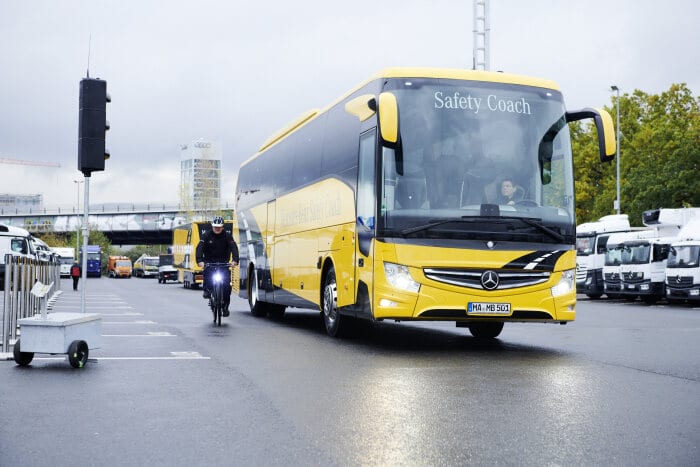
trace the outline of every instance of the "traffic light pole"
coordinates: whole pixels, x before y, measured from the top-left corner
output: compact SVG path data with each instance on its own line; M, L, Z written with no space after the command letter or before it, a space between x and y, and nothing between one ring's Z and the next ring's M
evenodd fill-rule
M89 231L89 225L88 221L89 217L89 187L90 177L86 174L84 177L84 217L82 229L83 236L82 249L83 247L82 260L82 275L83 281L81 289L81 313L85 313L86 292L87 278L88 245Z

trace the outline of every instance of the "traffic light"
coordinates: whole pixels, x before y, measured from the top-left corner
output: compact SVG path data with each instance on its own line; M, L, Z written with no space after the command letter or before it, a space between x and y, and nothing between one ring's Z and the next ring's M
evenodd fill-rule
M89 78L85 78L80 81L79 113L78 169L88 178L93 171L103 171L105 167L105 160L109 158L109 154L105 148L105 134L110 125L106 119L106 103L111 101L106 88L108 84L104 80Z

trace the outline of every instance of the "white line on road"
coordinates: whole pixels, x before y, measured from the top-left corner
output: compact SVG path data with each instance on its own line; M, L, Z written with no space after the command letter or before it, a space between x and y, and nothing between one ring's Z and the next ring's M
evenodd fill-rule
M177 335L166 332L150 332L146 334L115 334L111 335L107 334L102 334L101 337L177 337Z

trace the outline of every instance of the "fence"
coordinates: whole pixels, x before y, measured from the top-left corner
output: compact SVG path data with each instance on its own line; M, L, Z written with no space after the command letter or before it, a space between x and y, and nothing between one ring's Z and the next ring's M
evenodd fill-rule
M2 298L2 329L0 333L0 342L3 352L8 354L11 342L15 341L17 337L17 319L33 316L41 311L41 305L40 300L30 293L34 283L38 281L44 284L53 284L47 295L50 298L60 287L60 261L56 260L46 261L6 254L5 258L5 271Z

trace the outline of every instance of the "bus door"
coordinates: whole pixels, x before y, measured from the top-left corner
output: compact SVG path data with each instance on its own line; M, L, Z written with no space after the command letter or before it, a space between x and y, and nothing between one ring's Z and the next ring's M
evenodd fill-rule
M357 303L364 303L367 299L371 303L373 288L373 272L374 268L373 261L372 246L375 235L375 226L377 201L376 192L376 129L371 129L360 136L357 196L357 210L356 229L357 233L355 267L355 276L357 287Z
M268 302L274 302L274 277L273 270L274 266L275 244L276 212L276 201L273 200L267 203L267 221L261 229L262 245L265 249L264 254L259 255L259 262L257 266L262 278L262 287L259 287L260 296L260 300Z

